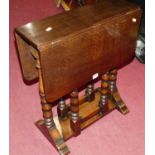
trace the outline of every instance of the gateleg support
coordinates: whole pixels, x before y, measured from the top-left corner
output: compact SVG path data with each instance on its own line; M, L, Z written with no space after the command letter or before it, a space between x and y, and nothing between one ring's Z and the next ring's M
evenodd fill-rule
M66 155L70 153L70 152L67 146L64 141L63 137L57 127L54 121L53 117L52 108L52 104L47 102L45 95L44 90L43 84L41 71L39 59L37 59L37 64L36 66L38 70L39 76L39 92L41 100L42 105L42 109L43 115L44 120L36 122L36 125L41 131L48 139L58 151L60 155Z
M108 72L104 74L101 76L101 94L99 104L99 106L101 110L100 114L103 115L105 115L103 114L107 111L108 105L109 91L109 73Z
M71 106L70 104L71 114L71 119L70 121L71 127L74 133L74 136L78 136L81 132L80 124L79 111L79 103L78 92L79 91L75 90L71 93L71 104L70 102Z

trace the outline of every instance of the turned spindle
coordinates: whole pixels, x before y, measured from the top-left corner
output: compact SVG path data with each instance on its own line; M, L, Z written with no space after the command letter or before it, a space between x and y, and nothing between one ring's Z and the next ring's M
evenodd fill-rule
M44 92L42 77L41 73L40 64L39 60L37 60L37 63L36 68L38 69L39 77L39 92L41 100L42 108L43 115L44 121L45 124L48 129L55 127L55 124L53 120L52 105L46 101L46 100Z
M72 92L71 95L71 103L70 107L71 113L71 127L73 131L75 136L79 135L81 131L80 127L79 118L79 106L78 91L76 90Z
M86 100L90 102L90 101L94 100L94 96L95 97L93 90L94 92L94 85L93 84L89 84L87 87L85 92Z
M111 94L116 90L116 86L117 74L117 70L115 69L111 71L109 77L109 87Z
M108 72L106 73L103 75L102 74L101 81L101 95L100 99L99 106L101 109L101 113L104 113L106 110L108 105L108 101L109 89L109 73Z
M58 116L60 119L64 119L67 118L68 114L66 113L68 113L68 109L64 99L61 98L59 102L58 101L57 113L58 111Z

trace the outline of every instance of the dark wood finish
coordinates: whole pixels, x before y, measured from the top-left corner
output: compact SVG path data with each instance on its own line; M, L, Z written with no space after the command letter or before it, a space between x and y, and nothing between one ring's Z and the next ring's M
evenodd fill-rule
M129 110L128 108L120 96L120 95L117 88L116 89L113 93L112 95L112 99L113 99L116 105L116 107L121 113L125 115L126 114L130 111Z
M117 75L117 69L114 69L110 71L109 82L109 87L111 94L111 99L114 100L115 105L116 103L116 108L123 114L127 114L129 111L128 107L127 107L122 99L123 98L121 98L116 85Z
M110 81L109 84L109 88L111 93L112 93L116 90L116 86L117 74L117 70L115 69L110 72L109 81Z
M45 97L43 85L42 80L42 76L41 71L40 62L37 55L32 55L36 57L37 61L36 68L38 69L39 77L39 92L41 100L42 106L43 116L44 120L44 124L45 124L43 128L44 132L44 134L48 136L48 138L52 143L55 148L59 151L60 155L66 155L70 153L69 149L68 148L64 142L64 140L60 133L59 132L55 125L55 123L53 119L52 106L50 103L48 103Z
M134 56L135 44L136 38L137 36L140 18L140 10L137 6L122 0L114 2L111 0L106 0L91 6L86 6L67 12L35 22L29 23L16 29L16 32L31 44L35 48L38 50L42 67L43 82L45 90L46 98L48 102L52 102L76 89L92 79L92 75L96 73L102 74L111 69L120 67L130 62ZM45 30L51 27L53 29L48 32ZM137 22L132 22L134 18ZM60 92L60 88L64 87Z
M41 100L43 115L43 119L44 117L45 124L47 128L51 128L55 126L54 122L53 121L52 105L46 101L45 94L44 95L44 90L42 82L42 77L40 67L40 63L38 59L37 61L37 66L39 74L39 92Z
M127 114L129 111L119 94L116 85L117 73L117 69L129 63L134 56L136 41L141 13L140 9L138 6L122 0L104 0L92 5L85 6L77 9L38 21L26 24L16 29L15 33L22 70L25 80L33 80L39 77L39 91L41 99L43 115L44 120L40 120L35 124L48 139L58 151L62 155L67 155L69 150L64 141L72 137L80 134L83 129L84 129L116 108L123 114ZM101 80L101 87L94 90L92 85L97 75ZM77 90L87 84L86 94L79 99ZM52 106L54 105L54 101L57 101L58 105L57 111L59 116L53 119ZM63 99L71 92L71 99L70 106L66 105Z
M100 114L101 110L98 105L99 102L101 97L101 91L98 87L95 91L95 98L92 102L84 101L83 96L79 99L80 104L81 103L79 107L79 115L81 119L80 120L80 126L81 130L85 129L86 128L104 116L111 112L116 108L116 104L115 100L111 100L109 97L107 105L107 110L102 115ZM56 116L54 119L57 125L58 123L57 127L60 133L62 133L63 137L65 141L69 139L74 136L74 132L71 127L71 122L69 117L66 119L59 120ZM36 124L43 133L45 134L44 131L43 127L45 126L43 121L41 120L36 123ZM124 108L124 115L126 111ZM46 137L48 138L48 136L46 133ZM61 128L59 127L60 125L61 127ZM122 106L123 108L123 103ZM70 114L70 111L69 112Z
M66 119L68 116L68 108L65 103L65 100L61 99L60 100L58 104L57 110L58 116L60 119Z
M89 83L85 91L86 100L89 101L90 101L94 100L95 96L93 92L94 92L94 84L93 83Z
M101 114L104 114L107 110L108 103L109 91L109 73L108 72L106 73L103 75L102 74L101 83L101 95L100 99L99 106L101 109Z
M22 72L24 79L29 80L27 81L31 81L38 78L38 72L35 65L36 65L36 62L33 57L31 53L31 51L33 51L31 47L21 36L16 33L15 32L16 41L18 49L18 55L20 59L20 61Z
M136 5L128 2L124 0L105 0L98 3L94 5L90 5L79 8L68 12L64 12L60 14L53 16L48 17L44 19L37 21L28 23L25 25L16 28L16 32L20 34L23 37L29 42L39 49L46 48L46 46L50 46L60 39L64 38L66 36L77 33L84 29L85 28L87 29L93 25L105 22L110 18L110 24L113 25L111 18L116 16L116 15L121 17L122 15L125 16L124 22L122 22L127 24L126 25L127 27L128 24L133 26L132 19L132 17L135 18L140 14L140 8ZM45 30L49 27L53 27L51 31L47 31ZM138 25L138 17L134 27L136 30L136 25ZM117 21L119 22L123 19L121 18ZM128 33L127 28L125 29L127 34ZM119 29L119 24L117 27L118 31ZM125 19L129 17L129 20ZM136 34L136 32L135 32L133 38ZM126 16L126 12L128 15Z
M60 155L68 155L70 152L67 146L66 146L62 137L62 135L60 135L60 131L57 131L59 130L55 127L51 129L47 129L47 128L44 121L42 120L40 120L36 122L36 125L39 129L49 141L58 151Z
M79 135L81 131L80 126L79 109L79 105L78 92L77 90L76 90L74 90L71 94L70 108L71 112L71 122L70 124L75 136L78 136Z

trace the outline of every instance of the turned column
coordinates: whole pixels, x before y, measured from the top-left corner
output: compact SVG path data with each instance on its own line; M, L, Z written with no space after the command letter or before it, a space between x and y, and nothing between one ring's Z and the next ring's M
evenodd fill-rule
M106 110L108 105L108 101L109 89L109 73L108 72L106 73L103 75L102 74L101 81L101 94L100 99L99 106L101 109L101 114L103 114Z
M44 122L47 128L49 129L55 127L55 124L53 120L52 105L46 101L44 90L43 85L42 77L41 73L40 64L39 60L37 60L37 64L36 66L38 70L39 76L39 92L41 100L43 114Z
M59 102L58 101L58 105L57 109L58 115L60 119L64 119L67 118L68 114L68 109L64 99L61 98Z
M70 102L71 106L70 104L71 116L71 127L74 132L75 137L76 136L79 135L81 131L80 127L79 116L79 106L78 91L76 90L72 92L71 95L71 104Z
M90 102L90 101L94 100L95 96L93 90L94 92L94 85L90 83L89 85L88 83L88 87L87 85L85 93L86 99L86 100Z
M116 90L116 86L117 74L117 70L115 69L110 72L109 81L109 87L111 94Z

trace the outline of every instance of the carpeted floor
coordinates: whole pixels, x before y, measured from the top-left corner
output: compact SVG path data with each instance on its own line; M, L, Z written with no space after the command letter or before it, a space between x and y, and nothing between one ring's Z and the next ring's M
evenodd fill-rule
M63 11L62 9L57 9L54 3L54 1L50 0L10 0L10 155L56 155L58 154L55 150L46 139L35 126L34 123L37 120L42 117L38 92L38 84L28 86L23 82L17 57L15 45L13 32L14 28L23 24L27 23L31 21L40 19L50 15L54 15ZM121 115L117 110L114 111L110 114L97 122L82 132L80 136L76 138L73 138L66 142L69 147L71 151L71 155L144 155L144 65L140 64L136 59L134 61L125 67L119 70L118 79L118 87L120 91L121 95L128 106L130 110L129 114L125 116ZM56 110L54 107L54 114Z

